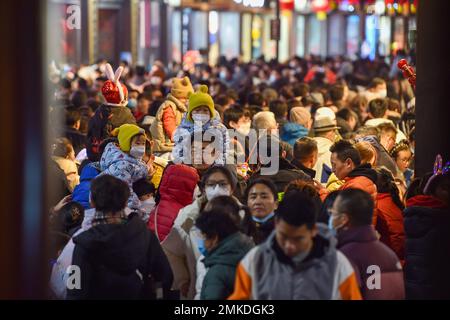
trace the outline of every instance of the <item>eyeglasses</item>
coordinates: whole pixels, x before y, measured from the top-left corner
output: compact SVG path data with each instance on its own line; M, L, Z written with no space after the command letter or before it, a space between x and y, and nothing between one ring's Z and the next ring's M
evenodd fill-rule
M401 162L408 163L411 161L411 158L401 158L399 159Z

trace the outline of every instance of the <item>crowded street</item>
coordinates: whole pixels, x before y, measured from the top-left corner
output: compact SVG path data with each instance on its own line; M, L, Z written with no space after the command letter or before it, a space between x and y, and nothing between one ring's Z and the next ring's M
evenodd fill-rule
M23 144L6 158L5 193L6 213L17 217L1 225L2 261L11 261L3 266L1 299L90 300L172 300L169 318L207 318L244 314L278 316L286 309L276 304L223 305L191 304L193 300L450 300L450 167L448 113L448 74L446 51L440 47L447 32L445 16L449 6L445 1L391 0L164 0L45 0L35 8L47 18L38 31L24 26L30 32L29 53L15 53L25 62L11 79L25 79L21 91L11 85L3 108L2 133L6 148ZM35 73L19 73L41 61ZM21 114L17 117L5 109L12 107ZM6 75L13 69L5 64Z

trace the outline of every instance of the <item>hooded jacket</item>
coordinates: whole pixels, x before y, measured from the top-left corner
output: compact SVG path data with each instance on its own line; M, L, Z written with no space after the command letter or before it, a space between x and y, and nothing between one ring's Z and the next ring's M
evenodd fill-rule
M360 300L361 296L356 277L352 267L347 258L335 248L336 240L325 225L318 224L319 232L315 238L313 246L308 256L300 264L295 264L292 259L285 255L278 245L275 236L275 230L264 243L252 249L239 264L237 269L234 292L228 299L233 300L307 300L312 299L316 300L323 299L327 300L336 299L351 300Z
M140 202L132 187L134 182L140 179L147 177L148 173L148 169L146 165L143 161L134 158L120 150L118 146L112 142L107 144L100 160L100 168L101 172L100 175L108 174L113 176L126 182L130 189L130 195L127 206L132 209L138 209Z
M390 194L386 193L378 193L376 205L378 218L377 217L376 229L380 235L380 241L385 244L394 251L402 263L404 263L405 237L403 222L403 217L401 209L394 203Z
M180 210L192 202L194 191L199 179L198 173L194 168L181 164L176 164L172 165L168 165L163 173L157 196L157 204L150 214L148 225L149 229L155 232L159 240L163 242L166 238L172 228L174 222L177 217Z
M137 215L133 214L125 224L104 224L95 226L73 238L74 246L72 264L80 267L81 287L77 289L67 288L67 299L131 299L152 298L146 290L149 280L149 276L162 283L163 290L168 293L173 277L170 266L155 236L149 232Z
M215 112L215 116L202 126L195 127L193 122L186 119L186 113L183 117L180 125L176 128L173 139L174 145L172 152L173 163L183 163L188 164L194 159L191 159L191 134L198 131L204 132L205 138L214 137L214 144L220 146L220 156L216 159L214 163L220 165L224 165L227 161L228 156L230 152L230 140L227 128L220 122L220 117L217 111Z
M405 277L406 299L450 299L450 293L449 289L450 283L450 231L450 211L448 207L438 199L430 195L419 195L409 199L403 212L404 218L404 225L406 238L405 255Z
M301 125L297 123L293 122L286 122L282 128L281 133L281 139L286 142L293 146L298 139L308 135L308 129Z
M154 142L153 151L161 153L171 152L174 146L172 136L175 131L175 128L180 125L183 115L187 110L186 106L174 96L170 93L169 93L166 100L162 103L157 112L155 118L150 127L150 131Z
M99 164L98 162L96 163L90 163L85 166L84 167L81 172L80 178L80 182L75 188L72 196L72 200L77 202L81 204L85 209L90 209L90 198L89 200L91 182L100 172L98 168Z
M378 240L375 231L371 225L364 226L352 227L345 230L338 230L337 236L338 240L338 248L351 262L355 270L361 290L362 295L365 300L380 299L388 300L399 299L404 299L405 295L404 288L403 272L401 266L400 261L392 250ZM373 281L369 279L374 273L371 266L376 266L380 269L379 288L374 288L368 286L376 283Z
M250 238L239 232L231 235L221 241L216 248L209 252L203 260L203 264L206 266L207 272L204 278L200 298L202 300L221 300L225 299L233 292L236 269L237 266L240 261L254 245Z

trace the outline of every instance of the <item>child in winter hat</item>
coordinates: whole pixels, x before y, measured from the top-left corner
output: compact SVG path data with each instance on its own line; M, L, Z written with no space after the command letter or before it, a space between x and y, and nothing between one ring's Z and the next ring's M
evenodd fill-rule
M138 210L140 202L137 196L133 191L132 184L140 179L148 177L149 168L146 163L142 160L146 149L146 136L144 130L133 124L125 124L112 131L112 135L117 136L119 141L118 145L113 142L107 144L100 160L100 170L102 171L100 175L107 174L111 175L124 181L129 185L131 195L128 202L128 208Z
M174 78L172 84L171 93L175 98L180 99L186 99L188 98L190 94L194 92L194 90L190 81L188 77L183 77L185 78Z
M190 150L191 146L191 137L194 132L201 131L210 137L214 137L214 145L219 147L216 151L220 153L219 157L215 160L214 164L225 164L229 150L229 135L225 126L221 121L219 114L214 108L214 102L212 98L208 93L208 87L202 84L196 92L189 94L189 98L188 111L184 116L179 127L176 130L174 136L174 147L172 151L172 155L174 163L180 163L191 164L191 154Z

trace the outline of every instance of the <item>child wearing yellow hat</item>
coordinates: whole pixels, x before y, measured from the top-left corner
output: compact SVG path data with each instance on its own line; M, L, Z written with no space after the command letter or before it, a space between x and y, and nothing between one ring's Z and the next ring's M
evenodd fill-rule
M225 164L229 149L229 135L225 126L221 121L220 117L214 106L214 102L212 98L208 93L208 87L205 85L201 85L196 92L189 94L188 107L187 113L184 115L180 125L176 130L174 134L174 147L172 151L172 156L173 162L178 163L192 164L190 157L191 138L193 137L194 131L202 131L202 140L204 134L214 138L214 146L217 146L216 151L220 155L215 159L214 164Z
M148 177L149 167L142 159L145 153L146 145L146 138L145 131L141 128L132 124L125 124L113 130L111 134L118 137L118 144L111 142L107 144L100 160L100 168L101 174L106 174L111 175L124 181L129 185L130 191L130 196L128 202L128 207L135 210L139 209L140 202L137 196L133 191L132 187L133 183L140 179Z

